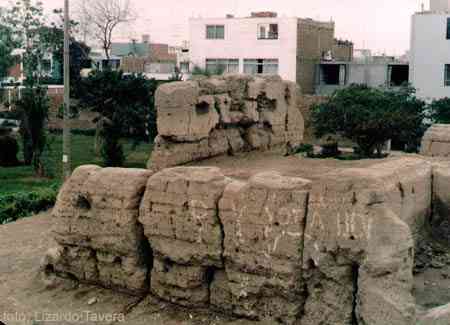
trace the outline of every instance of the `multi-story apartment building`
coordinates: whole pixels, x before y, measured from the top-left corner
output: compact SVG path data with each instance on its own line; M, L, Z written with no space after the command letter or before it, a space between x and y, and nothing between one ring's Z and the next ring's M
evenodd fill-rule
M450 0L430 0L430 10L416 13L412 16L411 33L410 66L410 81L417 90L417 95L422 98L429 100L450 97Z
M350 42L345 46L335 40L335 22L321 22L308 19L281 17L271 11L254 13L249 17L239 18L229 15L223 18L190 18L190 51L191 65L200 67L212 72L223 72L253 74L278 74L284 79L297 82L305 93L314 93L316 66L324 56L329 56L341 61L352 60L353 46Z

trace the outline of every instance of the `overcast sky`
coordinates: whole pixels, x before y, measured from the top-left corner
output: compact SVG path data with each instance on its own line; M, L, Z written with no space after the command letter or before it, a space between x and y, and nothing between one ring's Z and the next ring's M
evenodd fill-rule
M170 43L175 45L188 38L188 17L222 17L229 13L239 16L246 16L252 11L276 11L281 16L288 16L307 17L327 21L333 19L336 23L336 37L352 40L357 48L365 47L378 52L400 55L409 49L410 22L412 14L420 9L421 3L424 2L427 9L429 0L219 0L131 0L139 15L138 21L131 26L124 28L117 34L115 38L135 38L144 33L151 34L151 41ZM54 8L59 8L63 6L63 0L41 0L48 11ZM0 0L0 5L4 5L11 0Z

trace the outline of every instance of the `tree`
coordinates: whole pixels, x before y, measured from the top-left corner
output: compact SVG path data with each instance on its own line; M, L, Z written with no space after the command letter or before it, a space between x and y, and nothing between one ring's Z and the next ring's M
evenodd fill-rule
M44 55L46 51L45 44L40 42L39 38L39 34L44 25L44 13L41 1L23 0L17 0L12 8L6 11L4 22L5 26L11 30L12 37L18 45L16 46L25 50L22 60L23 61L24 73L27 80L36 79L39 81L42 75L42 63ZM34 81L29 82L34 83Z
M17 46L25 50L22 59L24 69L25 79L24 84L26 89L22 89L20 98L16 102L16 106L21 114L21 123L20 132L22 137L23 145L24 159L26 164L32 164L38 176L45 176L45 170L41 158L46 146L46 125L49 105L47 93L47 89L41 86L43 57L48 50L48 44L39 38L44 27L44 16L42 3L38 1L24 0L17 0L12 8L7 11L4 23L11 31L12 38L17 42Z
M155 130L149 130L150 125L154 128L155 124L151 122L151 118L155 116L154 111L154 94L156 90L157 84L154 80L148 80L139 75L124 76L122 72L118 71L104 70L106 71L96 71L87 78L82 80L83 85L83 95L80 99L80 103L82 107L96 112L100 115L98 123L99 130L99 134L102 139L102 147L101 151L105 166L121 166L125 159L120 140L125 137L130 137L135 140L135 143L148 139L149 133L154 135Z
M23 147L25 162L27 164L32 164L36 174L41 177L46 175L46 170L41 158L46 147L47 139L46 134L46 124L48 116L49 104L49 100L47 94L47 88L37 84L32 84L28 83L26 88L22 92L21 98L15 103L22 115L21 127L20 131L23 139Z
M361 154L366 157L373 156L375 149L379 157L381 155L382 147L386 140L402 138L411 146L417 146L418 142L424 131L424 121L426 109L425 103L415 97L415 89L408 87L404 87L399 90L386 90L379 88L372 88L362 85L352 85L347 88L336 91L327 102L314 106L311 116L316 135L320 137L330 133L340 135L351 140L356 143Z
M14 57L12 56L12 52L15 47L11 31L7 26L0 25L0 80L8 75L8 70L14 65L15 61Z
M128 23L136 19L134 12L129 0L96 0L88 3L87 5L85 1L81 1L79 11L82 21L89 22L93 35L101 44L106 57L109 61L113 33L118 26L125 23Z

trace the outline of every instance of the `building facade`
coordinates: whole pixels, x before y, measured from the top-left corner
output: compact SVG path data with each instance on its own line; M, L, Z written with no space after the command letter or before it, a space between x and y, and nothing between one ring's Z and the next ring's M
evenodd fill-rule
M229 15L224 18L196 18L190 19L190 58L192 67L198 67L214 73L240 73L256 75L261 74L277 74L286 80L297 82L305 93L314 93L316 65L327 52L333 55L333 51L337 51L341 54L346 52L349 56L341 59L351 59L352 45L346 51L342 46L338 47L334 35L334 22L320 22L309 19L278 17L276 13L270 12L260 12L244 18L236 18Z
M412 16L411 31L410 70L410 81L417 90L417 94L420 98L428 100L450 97L450 1L444 0L430 0L430 10L416 13Z
M355 50L355 52L363 53L363 57L355 57L351 62L345 61L327 61L323 60L317 65L316 74L316 83L315 92L319 95L330 95L336 90L346 87L352 84L357 84L366 85L370 87L384 87L388 88L397 87L407 84L409 80L409 66L408 62L389 56L372 56L369 50Z

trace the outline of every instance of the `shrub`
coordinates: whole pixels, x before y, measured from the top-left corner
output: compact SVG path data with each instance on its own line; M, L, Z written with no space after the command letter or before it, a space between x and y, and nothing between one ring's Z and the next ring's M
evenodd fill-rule
M421 137L425 129L424 121L426 114L426 103L415 97L415 89L408 87L403 87L398 90L387 90L379 88L372 88L362 85L352 85L346 88L337 91L325 102L317 105L312 109L311 119L315 129L316 136L321 137L327 134L336 134L351 140L356 143L362 156L367 157L373 157L375 150L378 157L382 156L382 146L388 139L403 139L410 146L417 148Z
M156 136L156 115L154 105L154 95L158 83L154 80L148 80L140 75L130 75L124 76L122 72L118 71L105 70L91 73L89 77L83 80L83 96L79 99L81 104L85 109L89 109L100 114L98 120L99 134L102 139L102 148L101 152L106 166L121 166L124 161L124 157L120 139L126 137L132 138L136 144L141 141L145 141L150 137Z
M17 157L19 151L19 147L17 141L14 137L10 135L10 129L0 127L0 166L7 167L18 166L19 164Z
M312 157L314 154L314 146L311 144L302 144L297 147L293 149L293 153L296 154L304 154L308 157Z
M22 136L24 157L25 164L29 165L32 164L36 174L40 176L45 176L45 168L41 159L43 153L46 148L47 138L46 122L48 118L49 100L46 87L34 84L30 81L23 90L21 98L16 101L16 105L21 114L21 125L20 132Z
M450 98L446 97L446 98L435 100L429 105L430 116L432 121L435 123L448 124L450 124Z
M3 224L15 221L19 219L48 209L53 206L56 200L58 189L58 185L54 185L49 188L30 192L21 192L4 194L0 194L0 224Z

